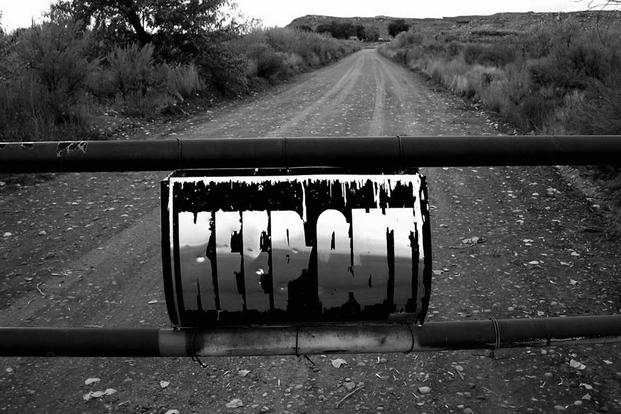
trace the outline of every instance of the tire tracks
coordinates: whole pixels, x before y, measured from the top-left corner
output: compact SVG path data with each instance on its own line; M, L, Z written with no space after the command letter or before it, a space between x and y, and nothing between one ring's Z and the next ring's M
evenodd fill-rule
M384 129L385 108L386 94L385 79L380 72L379 63L375 58L374 61L374 77L376 86L374 108L372 118L370 122L368 136L382 136Z
M282 125L269 132L266 137L281 137L286 135L305 120L310 117L315 116L320 119L330 113L334 107L343 102L358 82L365 59L364 55L359 55L354 65L325 93L313 103Z

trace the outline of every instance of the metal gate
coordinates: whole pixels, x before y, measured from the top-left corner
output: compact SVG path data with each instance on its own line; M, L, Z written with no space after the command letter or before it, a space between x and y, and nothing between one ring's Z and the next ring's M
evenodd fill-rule
M186 140L50 142L26 143L0 143L0 173L150 171L207 168L211 170L269 168L287 172L301 168L320 169L321 173L351 171L371 173L406 170L419 167L452 166L514 166L575 164L619 164L621 160L621 136L512 136L490 137L239 138ZM178 327L171 329L105 329L0 327L0 356L196 356L315 354L319 353L406 352L533 346L582 342L618 342L621 338L621 315L558 318L489 320L423 323L421 318L378 321L343 321L327 323L283 320L259 326L255 324ZM163 230L164 255L170 242L169 235Z

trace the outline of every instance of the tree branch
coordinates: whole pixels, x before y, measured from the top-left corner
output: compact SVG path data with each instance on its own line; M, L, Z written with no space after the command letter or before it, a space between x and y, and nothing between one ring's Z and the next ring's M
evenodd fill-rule
M116 2L120 11L125 17L134 30L140 43L144 45L151 42L151 35L147 32L142 24L137 8L136 4L131 0L117 0Z

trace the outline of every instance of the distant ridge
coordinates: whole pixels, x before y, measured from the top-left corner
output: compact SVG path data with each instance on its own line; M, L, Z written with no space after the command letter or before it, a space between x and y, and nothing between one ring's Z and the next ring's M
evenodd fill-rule
M294 19L287 27L296 27L305 26L315 30L319 25L328 24L333 21L340 23L348 22L356 25L375 26L379 31L381 37L388 39L388 26L391 21L401 19L411 26L440 31L445 30L478 30L482 28L493 30L525 31L534 26L571 18L582 24L595 24L598 20L604 24L609 21L621 21L621 11L595 11L559 12L514 12L498 13L486 16L476 15L435 18L410 18L383 16L369 17L340 17L317 15L308 15Z

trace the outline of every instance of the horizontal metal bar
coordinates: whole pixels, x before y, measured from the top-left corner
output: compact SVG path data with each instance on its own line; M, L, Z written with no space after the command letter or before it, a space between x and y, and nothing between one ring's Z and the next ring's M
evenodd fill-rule
M96 356L159 356L159 339L161 332L157 329L115 329L77 328L0 328L0 355L5 356Z
M273 327L245 327L196 330L121 329L40 328L0 328L0 356L102 356L115 357L128 356L141 357L204 356L295 355L303 354L420 352L429 351L506 348L515 347L556 345L583 341L604 343L621 341L621 315L556 318L528 319L484 320L428 323L421 327L404 324L340 325Z
M102 141L14 143L0 143L0 173L33 172L156 171L197 168L316 167L332 167L369 169L450 166L548 165L569 164L618 164L621 159L621 136L458 136L454 137L332 137L280 138L215 138L192 140Z

